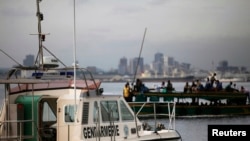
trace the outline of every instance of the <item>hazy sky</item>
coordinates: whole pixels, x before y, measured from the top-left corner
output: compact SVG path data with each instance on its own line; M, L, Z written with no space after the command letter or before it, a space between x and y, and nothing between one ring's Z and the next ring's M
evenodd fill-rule
M220 60L229 60L229 65L238 66L250 66L250 0L76 0L76 41L77 59L81 67L94 66L108 70L111 68L117 68L120 58L126 56L128 59L138 57L145 27L147 31L142 54L146 63L151 63L154 58L154 54L161 51L164 55L174 57L177 61L191 63L192 67L210 69L212 68L212 61L216 66ZM38 43L37 36L31 35L37 33L36 0L0 0L0 48L9 54L21 63L27 54L32 54L36 55L38 51ZM50 33L43 44L67 65L71 65L73 61L73 4L73 0L42 0L40 10L44 15L44 19L42 22L42 29L43 33ZM15 63L7 58L4 54L0 53L0 67L9 67Z

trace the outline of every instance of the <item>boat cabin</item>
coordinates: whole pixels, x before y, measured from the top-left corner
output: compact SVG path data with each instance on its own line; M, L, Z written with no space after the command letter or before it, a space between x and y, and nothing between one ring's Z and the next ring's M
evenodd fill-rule
M74 139L81 140L90 140L94 139L94 140L102 138L103 139L114 140L116 139L133 138L137 136L137 132L140 132L142 129L142 124L136 119L138 122L137 129L135 125L133 113L121 96L99 96L98 98L94 97L86 97L80 98L76 107L74 98L69 96L65 96L58 99L58 108L57 106L58 112L58 116L64 118L58 118L57 126L64 127L60 128L58 140L62 140L68 137L73 136L69 134L79 134L79 136Z
M32 96L30 95L21 95L17 97L14 104L10 104L10 111L16 111L9 113L12 120L16 121L20 123L9 123L10 130L15 129L17 130L12 132L17 134L16 136L22 133L24 138L30 137L30 140L50 140L57 141L70 140L70 137L74 136L74 140L90 140L100 138L104 139L119 138L128 138L137 136L137 132L140 132L143 124L138 121L137 129L134 120L134 116L131 110L121 96L104 96L106 97L99 96L98 98L94 97L84 97L83 93L76 99L71 95L65 95L58 97L39 95ZM31 138L33 134L35 138Z

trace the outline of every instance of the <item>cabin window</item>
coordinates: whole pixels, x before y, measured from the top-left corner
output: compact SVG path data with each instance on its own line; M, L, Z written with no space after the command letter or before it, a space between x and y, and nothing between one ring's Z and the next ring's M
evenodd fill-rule
M133 120L134 118L133 114L132 114L124 102L124 101L121 100L120 102L121 116L122 120Z
M95 100L94 105L93 115L94 119L93 118L94 122L98 122L99 112L98 108L99 110L98 105L97 100L96 102Z
M119 121L119 114L117 101L101 101L100 104L101 109L101 113L102 121L104 122L115 121Z
M43 114L42 121L56 121L56 117L53 111L47 102L44 102L43 105Z
M78 108L74 105L66 105L64 109L64 116L65 114L64 121L67 122L74 122L75 118L75 113L76 109L74 108Z

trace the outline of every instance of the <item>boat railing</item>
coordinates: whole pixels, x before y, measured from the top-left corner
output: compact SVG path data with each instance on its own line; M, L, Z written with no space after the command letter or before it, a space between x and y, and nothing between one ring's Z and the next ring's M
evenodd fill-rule
M154 120L154 124L155 130L157 127L157 117L168 117L168 127L166 129L170 130L171 129L175 130L175 109L176 103L174 102L169 102L165 101L161 102L155 101L148 101L146 102L131 102L131 103L139 105L141 105L141 106L137 112L135 114L136 117L152 117L152 115ZM161 104L167 105L168 111L168 113L158 113L156 112L157 106L157 105ZM142 111L146 106L150 106L151 104L153 107L153 113L151 114L140 114ZM134 109L134 106L132 106L132 109Z
M103 91L103 89L99 89L97 84L92 74L88 69L82 68L78 68L83 78L84 82L85 81L88 91L90 89L87 82L87 79L91 79L89 80L93 81L93 82L95 86L96 91L97 89L97 95L100 95ZM89 77L86 76L89 75Z
M72 67L58 68L52 68L40 69L36 67L17 67L9 70L7 75L6 79L18 79L22 78L29 79L38 79L45 80L52 79L50 80L57 79L68 79L73 77L74 75L77 76L77 79L82 79L85 83L88 90L92 89L94 89L88 85L91 85L87 83L91 82L90 81L94 83L95 88L93 88L99 90L98 91L98 94L102 92L103 91L98 89L99 85L98 84L94 78L92 74L92 72L85 68L76 67L76 74L74 74L73 69Z
M6 120L4 121L0 121L0 140L20 140L20 141L24 139L30 139L34 138L34 133L33 131L31 135L24 135L24 124L27 123L31 123L32 125L33 121L31 120Z

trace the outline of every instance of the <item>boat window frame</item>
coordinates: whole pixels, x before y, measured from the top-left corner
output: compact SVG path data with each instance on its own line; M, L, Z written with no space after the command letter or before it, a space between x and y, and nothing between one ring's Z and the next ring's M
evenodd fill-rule
M116 100L104 100L100 101L100 107L102 122L111 122L109 121L115 122L119 122L120 118L119 109L118 101ZM111 117L111 116L113 116L112 120ZM106 104L108 105L105 105Z
M67 123L71 123L75 122L75 111L77 110L77 106L73 104L68 104L64 106L64 122Z
M123 100L120 100L119 104L120 108L121 120L124 121L133 121L134 119L134 114L132 113L131 112L128 107ZM129 117L131 118L126 118ZM124 111L125 110L127 111Z
M100 115L99 114L99 108L98 101L94 101L93 115L93 122L95 123L99 122Z
M42 122L56 122L57 121L57 117L53 111L51 107L47 101L44 101L42 104L43 108L42 106Z

